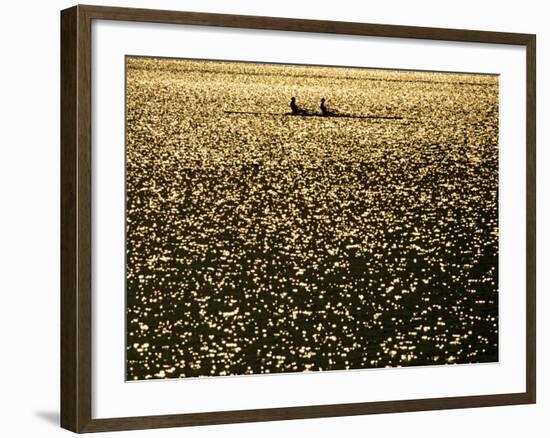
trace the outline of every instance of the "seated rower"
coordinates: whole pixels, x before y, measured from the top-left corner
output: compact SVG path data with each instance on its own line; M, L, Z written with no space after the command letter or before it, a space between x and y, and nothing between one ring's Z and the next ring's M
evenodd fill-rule
M333 112L328 110L325 104L326 99L324 98L322 98L320 104L320 109L323 116L332 116L337 115Z
M290 107L293 115L304 115L308 113L304 110L298 107L298 106L296 103L296 99L295 97L291 97Z

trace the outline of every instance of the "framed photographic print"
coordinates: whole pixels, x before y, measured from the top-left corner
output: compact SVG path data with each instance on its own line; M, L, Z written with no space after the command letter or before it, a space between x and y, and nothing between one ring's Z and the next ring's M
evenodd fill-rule
M535 35L524 34L87 6L76 6L61 12L61 423L75 433L535 403Z

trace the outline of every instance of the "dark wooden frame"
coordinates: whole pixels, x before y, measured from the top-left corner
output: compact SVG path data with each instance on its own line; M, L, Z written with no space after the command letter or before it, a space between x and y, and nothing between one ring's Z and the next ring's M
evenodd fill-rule
M535 141L536 81L535 73L536 35L525 34L309 20L281 18L87 6L80 5L61 11L61 426L75 432L90 432L309 418L522 404L536 403L536 241L536 207L535 203L536 169ZM91 151L91 22L100 19L131 21L309 32L518 45L526 47L527 107L526 145L527 171L526 216L527 222L526 245L526 392L520 393L328 405L136 417L92 419L92 300L91 277L92 218L91 203L92 160Z

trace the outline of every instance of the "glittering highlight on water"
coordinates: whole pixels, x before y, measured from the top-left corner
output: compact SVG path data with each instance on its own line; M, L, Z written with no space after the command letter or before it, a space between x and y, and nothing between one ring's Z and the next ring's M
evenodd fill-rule
M127 58L127 133L126 156L127 209L127 379L132 380L487 362L498 361L498 76L138 58ZM330 110L361 117L318 117L320 99L324 97ZM291 96L313 117L287 115Z

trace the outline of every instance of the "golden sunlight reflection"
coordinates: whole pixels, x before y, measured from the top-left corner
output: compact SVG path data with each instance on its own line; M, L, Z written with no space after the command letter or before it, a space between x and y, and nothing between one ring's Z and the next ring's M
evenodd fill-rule
M131 380L487 362L498 361L498 78L494 76L138 58L127 58L126 228L127 238L127 379ZM293 95L296 107L288 106Z

